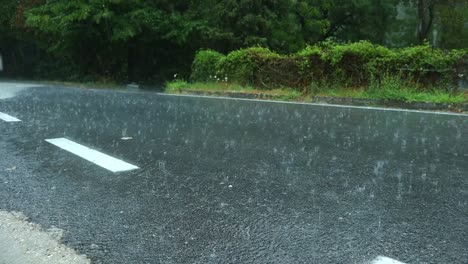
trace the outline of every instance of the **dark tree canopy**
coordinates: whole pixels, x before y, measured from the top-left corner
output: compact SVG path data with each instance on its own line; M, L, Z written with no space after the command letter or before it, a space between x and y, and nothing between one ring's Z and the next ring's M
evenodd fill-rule
M161 80L177 72L183 74L189 71L190 64L196 51L205 47L225 53L236 49L253 46L267 47L280 53L291 53L330 38L337 42L350 42L365 40L388 46L406 46L428 41L443 48L466 48L468 36L468 0L189 0L20 0L0 0L0 51L5 57L8 73L40 77L67 78L104 78L121 81L144 80Z

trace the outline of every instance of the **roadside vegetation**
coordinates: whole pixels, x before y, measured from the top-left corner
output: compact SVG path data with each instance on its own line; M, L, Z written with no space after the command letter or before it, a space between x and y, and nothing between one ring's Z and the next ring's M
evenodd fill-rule
M306 100L317 95L322 96L362 98L407 102L461 103L467 101L468 97L458 89L458 82L462 76L459 69L468 60L468 50L464 49L447 51L435 49L428 45L423 45L397 49L391 49L365 41L347 44L339 44L328 41L313 46L309 46L299 52L285 55L279 54L265 48L258 47L236 50L225 55L212 50L200 50L193 61L191 75L188 81L177 80L167 84L168 92L174 92L204 90L212 90L272 93L270 92L296 93L290 98Z
M289 101L292 100L299 101L307 98L300 92L296 90L289 88L282 88L267 90L258 89L251 86L243 86L239 84L224 82L202 82L190 83L186 81L180 80L176 80L166 83L165 92L170 93L217 93L221 95L241 93L244 94L259 95L265 95L267 98L272 99Z
M96 82L137 83L158 86L178 74L178 78L194 81L190 76L192 63L197 50L208 49L229 55L224 60L226 67L222 68L233 82L246 80L244 75L251 65L247 65L243 59L246 53L256 53L248 47L262 47L275 53L257 51L263 55L261 59L271 55L266 66L272 65L281 70L274 79L259 78L265 85L253 82L252 86L273 89L278 85L271 85L286 75L295 77L294 71L303 70L302 78L308 73L321 74L319 65L323 60L295 63L296 58L307 56L313 59L319 45L331 40L337 43L353 43L363 40L386 47L395 48L409 47L427 42L432 46L445 50L468 48L468 2L459 0L307 0L281 1L259 0L227 1L212 0L126 1L93 0L83 1L54 0L0 0L0 53L3 59L4 69L0 77L15 79L22 77L31 80L51 80L81 82ZM344 75L337 71L332 81L350 75L350 83L360 81L360 76L347 74L348 68L343 66L353 59L346 55L350 50L374 57L374 53L388 52L385 48L366 51L359 45L344 45L335 47L330 54L319 52L333 67L337 65L346 71ZM311 80L290 77L278 86L302 87ZM265 73L259 77L271 76L267 67L261 67ZM285 54L290 54L291 60L284 60ZM387 56L387 58L398 62L398 58ZM235 69L242 64L246 69ZM327 73L327 63L322 70Z
M167 88L170 92L209 90L262 94L286 100L310 100L315 96L370 98L410 102L416 101L447 102L453 103L466 101L466 96L456 89L459 83L468 82L468 5L467 1L451 0L310 0L278 1L256 0L231 1L207 0L138 1L0 0L0 55L3 65L0 78L18 80L54 80L55 84L88 87L124 88L129 83L136 83L143 87L159 88L169 80L177 80L168 83Z
M327 86L312 90L309 92L303 92L289 88L280 88L269 90L254 88L249 86L245 87L238 84L226 83L216 83L204 82L191 83L180 80L177 80L166 83L166 92L169 93L217 93L220 95L228 93L261 94L270 96L267 98L290 101L313 101L315 96L364 99L376 99L399 102L415 102L448 103L452 104L463 103L468 103L468 94L457 92L450 92L436 89L424 91L418 91L411 87L396 86L385 84L380 85L377 89L373 88L368 89L360 88L353 88L333 87Z

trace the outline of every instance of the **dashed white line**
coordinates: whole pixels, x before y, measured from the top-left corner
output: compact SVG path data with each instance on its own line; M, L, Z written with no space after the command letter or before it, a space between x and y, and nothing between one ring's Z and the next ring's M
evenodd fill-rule
M140 168L136 166L102 153L97 151L64 138L59 138L55 139L46 139L45 141L54 145L73 154L93 163L110 171L115 173L120 172L129 171L138 169Z
M22 121L10 115L0 112L0 119L6 122L20 122Z
M372 262L370 263L373 264L404 264L404 263L387 257L379 256Z

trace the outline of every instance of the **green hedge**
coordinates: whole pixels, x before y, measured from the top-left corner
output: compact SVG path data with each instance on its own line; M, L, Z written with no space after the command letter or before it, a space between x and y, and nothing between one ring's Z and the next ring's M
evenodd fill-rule
M191 79L193 80L205 82L208 81L213 81L217 71L217 65L221 59L225 57L224 55L218 52L210 50L202 50L197 53L193 62L192 67Z
M236 82L243 85L255 85L258 74L260 69L264 63L264 62L274 58L281 58L281 56L268 50L270 49L256 47L231 52L225 57L220 60L217 66L217 73L226 79L226 77L232 82Z
M281 55L264 48L251 48L234 51L225 56L214 51L204 50L197 53L193 66L191 81L222 81L226 80L244 85L252 85L269 89L281 87L291 87L299 89L305 89L311 85L324 82L338 84L348 87L355 87L368 86L372 80L379 80L386 76L390 75L425 86L434 86L447 87L457 81L457 74L466 72L466 66L468 59L468 50L461 50L445 51L433 48L428 45L418 46L399 49L390 49L364 41L346 44L338 44L331 42L325 42L315 46L310 46L295 54Z

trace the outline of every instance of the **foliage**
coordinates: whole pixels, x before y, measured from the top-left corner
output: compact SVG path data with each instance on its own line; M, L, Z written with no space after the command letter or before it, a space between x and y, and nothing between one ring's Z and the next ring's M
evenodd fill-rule
M356 42L356 43L336 45L329 49L329 53L325 55L330 62L333 68L333 79L337 81L343 82L347 85L352 86L366 85L370 80L371 72L370 62L393 55L392 51L382 46L373 44L367 41Z
M180 76L188 76L196 50L209 49L225 54L238 50L242 51L220 59L224 66L217 66L218 75L228 75L240 82L250 82L270 89L277 85L306 87L310 82L348 78L349 86L369 81L369 72L376 75L380 66L390 66L385 60L393 60L399 67L406 64L404 59L390 56L383 46L379 50L369 43L392 46L406 46L419 42L417 32L419 20L424 18L426 39L433 45L445 48L466 48L466 22L468 6L465 0L296 0L292 1L246 0L239 1L197 0L148 1L140 0L89 0L79 1L57 0L0 0L0 51L4 57L6 73L10 75L60 79L89 80L107 79L119 81L161 81L169 79L176 73ZM249 47L263 47L265 52L251 50L245 54L244 49ZM424 13L417 10L418 2L424 2ZM355 72L355 68L366 68L364 72ZM402 7L411 11L402 15ZM431 40L432 30L438 31ZM424 78L425 74L420 74L415 78ZM382 64L373 62L382 58ZM357 43L352 46L343 43ZM192 71L196 78L198 73Z
M198 82L190 83L183 80L175 80L170 82L166 82L165 89L166 92L178 92L191 90L194 91L204 90L209 91L215 91L219 90L230 91L252 91L255 89L250 86L243 86L235 83L231 83L223 81L215 82Z
M255 83L256 72L258 71L258 68L264 60L271 58L277 58L282 57L266 48L255 47L251 48L237 50L230 53L219 62L217 74L223 79L227 78L230 82L236 82L242 85L250 85Z
M324 12L330 24L325 33L325 39L329 37L333 37L337 39L351 42L355 42L361 40L367 40L379 44L385 43L386 34L389 30L391 25L390 22L394 20L397 15L397 11L396 7L400 1L398 0L362 0L358 1L340 0L328 0L328 7Z
M444 103L467 103L468 98L462 94L458 93L453 93L437 89L427 90L429 91L417 89L410 83L402 84L400 79L394 79L386 82L386 84L376 84L370 89L349 89L332 86L328 87L321 87L315 94L321 96L347 98L374 99L379 99L388 101L405 102L421 102Z
M53 56L57 69L69 69L81 76L101 77L110 78L121 81L132 81L136 79L156 79L161 72L167 77L170 71L181 73L190 63L195 50L187 44L190 36L195 30L198 21L189 21L185 14L181 13L178 9L184 10L186 5L183 1L148 1L138 0L122 1L100 0L74 1L59 0L55 1L47 1L43 4L25 11L26 20L25 27L36 35L37 44ZM176 67L180 70L170 69Z
M468 52L465 50L455 50L448 52L433 48L427 45L417 46L399 49L387 56L379 58L369 63L368 67L373 76L381 76L386 73L401 74L406 78L416 82L428 85L438 84L446 86L457 81L457 75L461 70L458 65L460 65L467 61Z
M174 80L176 81L167 82L165 86L166 87L166 91L171 92L175 92L179 91L183 89L189 85L188 82L181 80Z
M400 77L385 75L381 81L374 80L369 87L364 93L365 97L371 98L395 101L408 102L422 102L445 103L461 103L467 100L465 98L462 94L455 94L445 91L442 89L432 89L424 91L415 87L414 83L403 80Z
M220 51L226 52L237 49L253 46L267 47L285 53L301 49L306 43L318 41L328 25L327 17L322 16L320 9L326 7L328 1L316 0L281 1L259 0L227 1L207 0L196 0L192 6L194 16L203 17L204 26L201 38L206 47Z
M224 59L224 55L218 52L211 50L199 50L196 55L192 65L192 70L191 79L204 82L219 78L216 76L217 72L217 68L220 61Z
M169 93L198 92L238 92L256 94L264 94L272 96L276 99L289 101L292 100L307 100L317 95L320 96L371 99L379 99L387 101L404 102L421 102L444 103L463 103L468 101L468 97L461 94L456 94L437 89L427 90L422 90L415 87L413 83L403 81L398 78L390 76L386 76L382 82L372 81L369 87L357 89L348 89L335 85L327 83L323 83L319 84L315 83L311 84L308 91L301 92L291 89L278 89L266 90L255 88L251 86L244 86L233 83L223 82L199 82L191 83L181 80L176 80L171 82L167 82L165 91Z
M441 37L439 41L442 47L449 49L459 49L467 47L468 39L467 21L468 17L468 5L465 0L465 4L460 3L456 4L449 5L445 4L444 5L440 4L438 6L440 21L440 26L439 30L441 34Z
M372 79L381 80L388 74L398 76L402 79L423 85L430 86L438 85L447 88L451 84L455 83L457 72L463 63L467 61L468 54L467 50L456 50L448 52L433 48L427 45L398 49L391 49L365 41L347 44L338 44L331 42L326 42L321 45L309 46L297 53L289 55L281 55L264 48L253 48L237 50L225 56L218 54L213 61L207 59L210 52L200 52L194 64L193 71L197 73L191 76L193 81L206 81L208 75L216 75L221 78L244 85L252 85L269 89L276 87L294 87L305 91L313 83L335 83L348 87L360 87L369 85ZM203 78L196 78L198 72L206 72Z
M247 94L259 94L259 93L268 95L272 98L279 100L296 100L302 97L302 94L296 90L284 88L278 88L265 91L257 89L251 86L243 86L235 83L231 83L223 81L217 82L201 82L189 83L185 81L181 80L174 80L176 81L167 82L165 86L165 91L169 93L197 92L235 92Z

